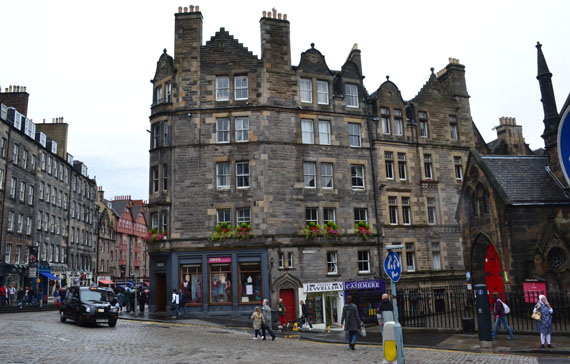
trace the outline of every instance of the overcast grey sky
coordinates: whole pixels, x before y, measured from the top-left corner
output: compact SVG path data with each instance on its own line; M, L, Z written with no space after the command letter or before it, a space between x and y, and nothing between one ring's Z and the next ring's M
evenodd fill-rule
M466 67L466 77L473 119L487 142L496 138L494 128L501 116L515 117L532 149L542 147L543 115L536 72L536 41L541 42L553 79L558 109L562 106L570 90L570 28L568 20L570 1L306 1L293 0L253 1L205 1L198 3L182 3L178 1L39 1L1 1L0 64L0 85L3 90L10 85L26 86L30 96L28 116L36 122L62 116L69 125L68 151L88 166L89 172L105 190L107 198L129 194L134 198L148 199L148 174L149 118L153 90L149 81L154 75L156 63L164 47L173 56L174 32L174 14L180 6L199 5L204 18L203 42L207 41L222 26L259 57L260 53L259 20L263 11L275 7L280 13L287 13L291 26L292 64L298 64L301 52L309 48L311 41L325 55L329 68L339 70L355 42L361 50L365 86L370 93L376 90L388 74L406 100L414 97L429 77L431 67L438 71L447 64L448 57L458 58Z

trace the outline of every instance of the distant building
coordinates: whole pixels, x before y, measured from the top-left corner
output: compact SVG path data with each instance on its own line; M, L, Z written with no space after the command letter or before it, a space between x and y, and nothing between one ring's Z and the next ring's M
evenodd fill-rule
M474 284L486 283L491 293L522 289L528 279L544 281L549 291L570 290L570 201L569 190L561 172L557 148L557 134L561 115L570 107L570 95L559 113L556 106L551 79L552 75L548 69L540 44L538 44L538 76L544 113L544 131L542 136L545 142L545 149L532 154L522 138L522 132L512 118L501 118L501 125L497 128L498 140L490 144L489 150L471 150L457 212L463 237L464 261Z
M115 227L115 215L112 209L111 201L105 200L103 188L99 185L97 193L97 227L98 225L97 238L96 269L97 281L101 281L112 282L115 278L119 276L120 269L119 264L119 248L116 240Z

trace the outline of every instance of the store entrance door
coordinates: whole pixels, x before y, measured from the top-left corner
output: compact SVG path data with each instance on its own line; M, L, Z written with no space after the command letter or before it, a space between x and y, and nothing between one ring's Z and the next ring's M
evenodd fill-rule
M338 295L326 295L325 297L326 319L326 325L328 326L333 324L337 324L339 322L338 318L337 299Z
M166 312L166 274L162 273L159 273L155 275L156 281L156 294L155 292L156 300L156 312Z
M292 322L298 321L297 320L295 298L295 294L293 289L281 289L278 296L282 299L285 306L286 311L286 315L285 317L287 321Z

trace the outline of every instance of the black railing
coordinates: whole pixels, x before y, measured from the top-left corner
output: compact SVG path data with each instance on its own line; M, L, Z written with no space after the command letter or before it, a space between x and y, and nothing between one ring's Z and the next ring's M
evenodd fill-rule
M460 330L464 328L464 319L472 319L477 330L477 320L475 300L473 291L467 290L465 285L450 286L414 289L400 289L397 293L399 319L403 327L431 328ZM530 317L537 302L540 292L508 292L502 298L512 311L508 316L508 321L514 332L535 332L536 324ZM552 325L554 332L567 332L570 328L570 296L568 292L552 292L547 295L550 304L554 311ZM372 319L371 315L364 315L368 322ZM491 303L491 312L494 305ZM491 314L490 319L495 320Z

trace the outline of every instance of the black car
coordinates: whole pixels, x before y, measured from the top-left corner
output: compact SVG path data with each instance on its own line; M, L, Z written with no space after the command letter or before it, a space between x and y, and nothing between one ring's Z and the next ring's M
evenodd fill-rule
M111 303L112 297L108 290L97 287L70 287L66 290L66 294L61 303L60 312L60 319L62 323L68 319L72 320L79 324L88 323L107 323L110 327L114 327L117 323L118 315L117 309Z

